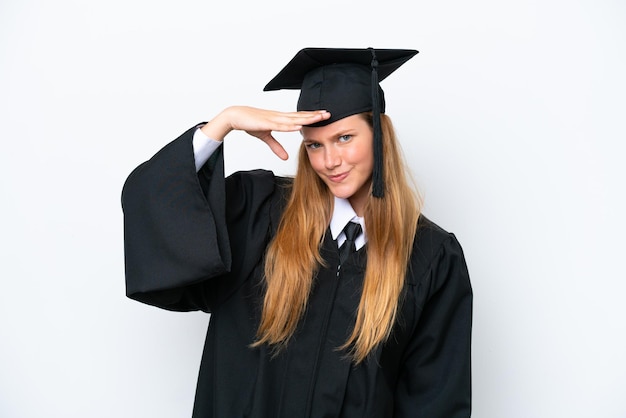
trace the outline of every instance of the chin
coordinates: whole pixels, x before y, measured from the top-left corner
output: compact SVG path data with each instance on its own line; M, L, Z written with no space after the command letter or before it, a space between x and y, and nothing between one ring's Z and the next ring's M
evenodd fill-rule
M332 195L338 198L347 199L348 199L353 195L349 193L345 193L333 192L331 191Z
M329 187L330 192L336 197L339 198L348 199L354 195L354 190L346 190L346 188L338 187L334 186L336 187Z

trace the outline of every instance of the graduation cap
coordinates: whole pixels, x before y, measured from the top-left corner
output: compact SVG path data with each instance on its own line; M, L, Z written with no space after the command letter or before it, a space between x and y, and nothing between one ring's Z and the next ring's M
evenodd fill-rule
M296 110L327 110L331 113L331 118L309 126L323 126L352 115L369 111L373 112L374 143L373 196L380 198L384 196L382 145L382 133L380 125L380 114L385 112L384 93L378 83L419 52L411 49L386 49L306 48L299 51L291 61L265 86L264 91L284 89L301 89Z

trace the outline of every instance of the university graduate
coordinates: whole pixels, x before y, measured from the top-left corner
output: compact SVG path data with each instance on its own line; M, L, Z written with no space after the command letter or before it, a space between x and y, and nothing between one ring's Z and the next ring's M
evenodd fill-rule
M174 311L202 310L211 316L198 377L193 418L359 417L434 418L468 417L471 413L471 341L472 291L462 249L456 238L422 215L416 192L410 187L404 163L379 83L416 54L416 50L307 48L300 51L264 89L300 89L296 112L284 112L240 106L227 107L208 122L192 127L131 173L122 191L127 296L141 302ZM284 149L272 136L272 131L299 132L302 138L296 175L289 179L261 169L224 176L223 141L232 130L241 130L267 143L279 158L288 158Z

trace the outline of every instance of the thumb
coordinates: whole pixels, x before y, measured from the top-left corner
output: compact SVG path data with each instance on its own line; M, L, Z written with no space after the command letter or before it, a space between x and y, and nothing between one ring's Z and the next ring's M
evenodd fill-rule
M284 148L270 133L260 138L265 143L269 146L273 153L283 160L287 160L289 156Z

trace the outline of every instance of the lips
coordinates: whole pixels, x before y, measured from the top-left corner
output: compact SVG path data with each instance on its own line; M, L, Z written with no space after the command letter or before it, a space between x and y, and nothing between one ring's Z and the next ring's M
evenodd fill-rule
M337 183L342 182L349 174L349 172L346 172L335 175L329 175L327 176L330 181Z

